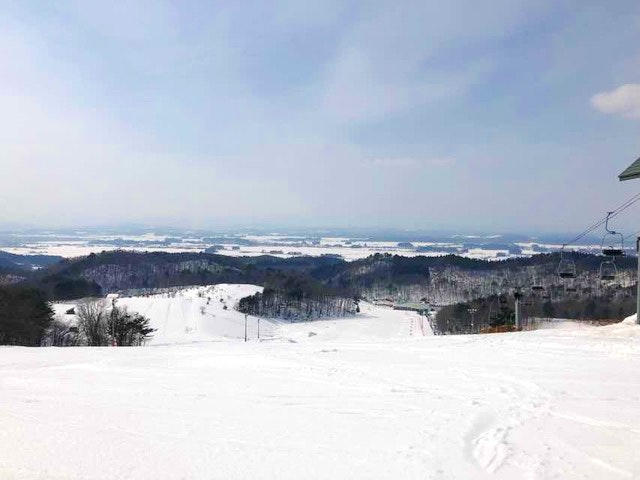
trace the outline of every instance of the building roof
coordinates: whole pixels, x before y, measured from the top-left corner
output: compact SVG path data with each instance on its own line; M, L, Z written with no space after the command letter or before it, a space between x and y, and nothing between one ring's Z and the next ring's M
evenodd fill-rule
M619 176L620 181L630 180L633 179L640 178L640 157L623 172Z

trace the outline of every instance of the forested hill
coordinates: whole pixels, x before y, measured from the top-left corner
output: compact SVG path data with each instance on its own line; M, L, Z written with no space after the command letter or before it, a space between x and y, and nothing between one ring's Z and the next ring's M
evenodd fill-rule
M0 267L4 268L17 270L22 269L33 269L45 267L55 264L61 261L63 257L47 255L18 255L3 251L0 251Z
M557 274L560 254L539 254L529 258L517 258L499 261L487 261L451 255L436 257L404 257L385 254L377 254L361 260L318 267L311 272L313 277L325 284L338 288L351 289L368 298L389 298L406 301L426 300L438 304L449 304L506 292L516 287L526 287L536 283L550 288L561 287ZM571 282L573 287L588 294L600 288L599 269L604 257L586 254L574 254L569 259L575 263L578 277ZM618 281L626 286L633 282L637 258L623 258L617 260L617 267L620 273Z
M18 255L3 251L0 251L0 286L3 285L18 283L31 276L35 270L53 265L61 261L62 257L43 255Z
M286 285L303 285L308 291L321 286L334 294L349 297L356 295L369 298L390 297L397 300L419 300L425 298L434 303L448 304L507 291L515 285L525 285L537 282L551 286L558 282L556 271L560 259L558 254L543 254L532 257L495 261L474 260L454 255L438 257L407 257L385 254L377 254L351 263L332 256L316 257L297 257L285 259L270 256L250 257L234 257L204 253L180 253L111 251L76 259L68 259L38 270L22 270L27 282L44 290L49 298L66 299L125 290L222 283L249 283L286 289ZM576 264L578 275L575 286L585 289L594 288L598 282L598 269L603 257L576 253L572 258ZM636 258L624 258L617 261L621 282L632 282Z
M203 253L184 253L112 251L74 259L67 259L40 271L28 273L26 282L45 291L50 299L67 299L100 295L115 291L149 289L190 285L203 285L221 283L248 283L262 285L273 283L282 284L282 276L309 278L304 283L317 282L307 273L315 268L326 266L343 260L330 257L313 258L309 257L282 259L266 256L262 257L234 257Z

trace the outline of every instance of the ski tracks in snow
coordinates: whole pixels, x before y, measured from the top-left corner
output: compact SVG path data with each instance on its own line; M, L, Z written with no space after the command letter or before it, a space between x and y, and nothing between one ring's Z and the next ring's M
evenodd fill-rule
M494 399L492 406L484 406L476 415L470 428L464 438L464 448L465 456L469 462L474 463L487 473L492 474L499 470L516 451L516 447L510 443L510 437L513 431L533 420L550 413L550 396L534 383L521 380L512 376L489 374L473 374L476 382L486 385L483 389L483 397ZM528 458L525 452L520 451L518 464L526 463L528 468L538 463L538 458ZM470 374L462 372L463 376L470 378Z

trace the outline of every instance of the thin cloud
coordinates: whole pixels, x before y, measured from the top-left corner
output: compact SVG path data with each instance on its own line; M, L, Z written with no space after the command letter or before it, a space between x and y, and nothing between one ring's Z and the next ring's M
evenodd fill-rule
M414 168L437 167L444 167L453 165L455 163L455 159L451 157L415 158L417 157L389 157L385 158L377 158L369 161L367 165L388 168Z

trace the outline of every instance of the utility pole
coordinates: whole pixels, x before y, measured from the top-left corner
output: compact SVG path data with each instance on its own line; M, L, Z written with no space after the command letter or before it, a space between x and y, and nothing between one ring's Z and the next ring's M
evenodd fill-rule
M515 299L515 329L518 330L521 328L520 307L520 301L521 295L520 291L516 291L514 295Z
M257 335L259 341L260 339L260 317L258 317L257 322Z
M245 314L244 332L244 341L247 342L247 326L248 316L249 315Z

